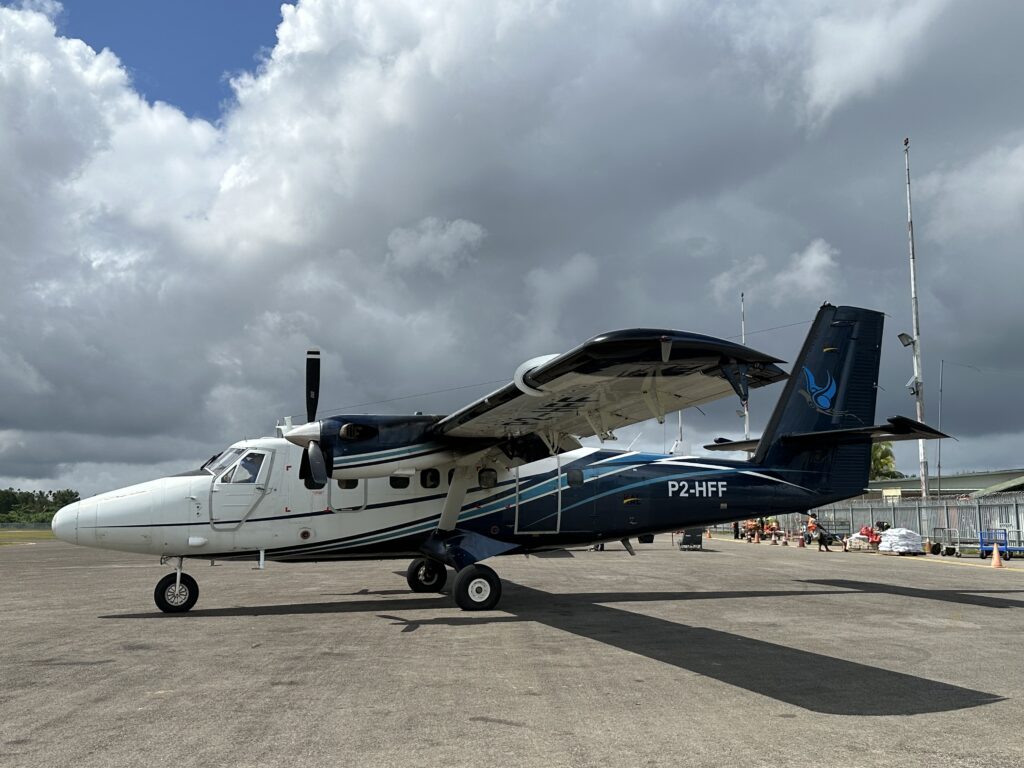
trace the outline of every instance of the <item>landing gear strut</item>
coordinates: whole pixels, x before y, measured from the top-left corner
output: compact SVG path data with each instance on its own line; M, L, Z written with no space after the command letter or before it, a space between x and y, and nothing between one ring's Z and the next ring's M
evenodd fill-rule
M411 590L418 593L441 592L447 581L447 571L444 565L437 561L425 558L416 558L410 564L407 570L406 576L408 584Z
M175 572L168 574L157 583L154 593L154 600L158 608L165 613L183 613L189 611L195 604L198 599L199 593L198 585L194 578L182 572L182 566L183 558L177 558L178 562Z

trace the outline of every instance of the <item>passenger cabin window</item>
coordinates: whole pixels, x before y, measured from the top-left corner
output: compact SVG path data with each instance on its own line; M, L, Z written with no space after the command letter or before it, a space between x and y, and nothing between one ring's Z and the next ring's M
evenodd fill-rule
M358 487L359 479L338 479L337 484L338 488L342 490L350 490L354 489Z
M420 483L423 488L428 489L438 488L440 484L440 474L438 470L434 468L429 468L421 471L420 476Z
M259 474L264 458L264 454L260 453L250 453L243 457L242 459L234 469L229 482L234 484L247 483L255 483Z
M455 471L454 467L448 471L447 476L447 480L448 486L451 486Z
M582 469L569 469L565 471L567 482L570 487L580 487L584 485L584 474Z
M410 483L410 477L403 475L393 475L389 477L389 481L391 488L398 489L405 489L409 487Z

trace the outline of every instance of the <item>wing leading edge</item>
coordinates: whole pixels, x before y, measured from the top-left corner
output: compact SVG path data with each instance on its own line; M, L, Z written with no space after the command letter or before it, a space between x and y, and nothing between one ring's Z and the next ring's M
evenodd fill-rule
M520 367L514 381L441 420L433 429L435 435L459 438L504 438L538 434L554 444L560 435L609 437L614 429L653 418L663 420L667 413L713 401L733 393L745 400L747 390L778 382L788 375L775 364L782 361L739 344L708 336L672 330L630 329L600 335L563 354L531 361Z

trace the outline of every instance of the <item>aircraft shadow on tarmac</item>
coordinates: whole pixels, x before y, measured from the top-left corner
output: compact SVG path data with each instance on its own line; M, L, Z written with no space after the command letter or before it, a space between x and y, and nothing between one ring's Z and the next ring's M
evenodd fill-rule
M849 594L898 590L916 597L933 597L934 591L906 589L889 585L847 581L809 582L840 589L815 591L791 590L696 592L618 592L554 594L506 581L501 611L409 620L394 614L407 611L429 611L450 607L447 598L437 596L394 599L378 596L361 600L194 610L176 620L209 617L351 613L374 613L401 626L404 634L429 626L473 626L524 621L532 621L680 668L771 698L815 712L861 716L908 715L949 711L985 705L1002 700L1001 696L721 631L693 626L612 607L606 603L666 602ZM108 615L109 619L172 618L163 613ZM942 600L962 594L939 592ZM1009 607L982 601L985 607Z
M863 593L887 594L906 597L934 600L990 608L1024 608L1024 599L1017 600L988 596L992 594L1024 594L1024 590L977 588L973 590L942 590L914 588L884 583L834 579L801 580L804 583L853 591Z

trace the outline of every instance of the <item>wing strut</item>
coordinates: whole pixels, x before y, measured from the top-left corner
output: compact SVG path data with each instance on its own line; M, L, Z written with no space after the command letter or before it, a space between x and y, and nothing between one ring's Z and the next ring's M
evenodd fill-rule
M494 539L478 533L457 528L458 517L463 505L468 489L473 477L473 465L458 465L455 469L437 529L431 533L421 546L421 551L429 557L459 570L467 566L489 557L505 553L519 545Z
M451 531L455 529L472 476L472 467L467 465L458 465L454 470L448 493L445 499L443 510L437 526L439 531Z

